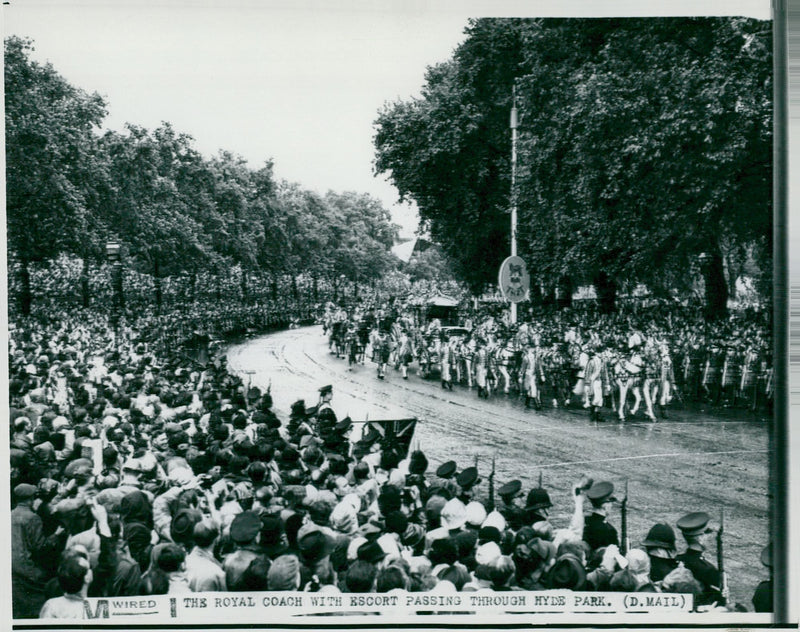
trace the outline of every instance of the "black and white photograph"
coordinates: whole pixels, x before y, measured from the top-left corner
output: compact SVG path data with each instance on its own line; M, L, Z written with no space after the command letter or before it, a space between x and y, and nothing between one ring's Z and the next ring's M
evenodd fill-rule
M9 430L3 449L2 596L0 627L236 627L666 625L760 626L798 622L788 605L788 489L783 365L776 236L776 166L775 20L768 1L676 3L647 8L624 3L398 2L391 1L11 0L3 3L5 124L5 392Z

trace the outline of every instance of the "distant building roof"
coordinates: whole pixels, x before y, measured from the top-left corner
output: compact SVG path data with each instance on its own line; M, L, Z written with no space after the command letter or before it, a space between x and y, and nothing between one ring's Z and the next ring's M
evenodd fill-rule
M459 301L451 297L441 294L431 297L427 300L427 304L432 306L445 307L456 307L459 305Z

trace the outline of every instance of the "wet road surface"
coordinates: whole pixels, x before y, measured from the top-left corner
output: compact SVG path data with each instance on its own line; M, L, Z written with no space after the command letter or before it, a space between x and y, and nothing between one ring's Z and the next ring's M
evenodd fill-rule
M725 559L732 599L752 609L751 598L757 583L769 575L760 562L760 552L769 539L769 422L743 413L708 414L697 410L669 410L669 418L653 424L642 418L622 424L612 421L611 411L604 410L606 422L592 423L583 409L546 409L539 412L526 409L517 396L494 395L490 400L479 399L476 391L455 385L453 392L443 390L438 381L420 379L413 364L407 381L390 367L385 381L378 381L373 363L348 369L347 361L331 355L321 327L306 327L249 340L227 348L228 367L264 390L270 385L277 415L287 421L292 402L303 398L308 407L318 403L318 388L329 383L334 387L333 407L340 419L348 414L355 421L417 417L416 438L429 459L431 471L444 461L454 459L461 469L477 462L483 481L479 493L487 494L492 457L496 457L496 488L514 478L522 480L524 492L537 485L540 472L552 501L551 520L556 528L568 525L573 506L571 487L583 474L614 483L618 497L628 480L628 535L635 548L655 522L674 524L685 512L707 511L715 528L722 508L725 516ZM620 517L617 507L608 520L619 529ZM705 557L716 564L714 543ZM684 545L678 531L679 551Z

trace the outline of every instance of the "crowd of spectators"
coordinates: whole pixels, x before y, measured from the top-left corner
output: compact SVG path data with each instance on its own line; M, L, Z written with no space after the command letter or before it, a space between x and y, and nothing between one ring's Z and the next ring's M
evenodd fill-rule
M152 329L165 326L164 317L144 314L137 320L114 320L93 310L74 310L11 322L9 330L9 385L12 510L12 597L14 618L84 616L84 597L224 591L299 590L329 592L448 591L560 589L689 592L699 607L724 607L725 595L707 578L695 576L679 559L673 528L657 524L640 546L621 553L618 537L590 538L587 525L601 519L612 496L607 483L576 482L574 513L569 525L552 524L548 518L550 498L545 489L521 490L513 481L499 489L499 505L476 495L474 467L457 473L454 462L432 466L420 450L406 454L370 435L355 445L346 440L350 419L338 420L325 404L329 389L322 389L319 407L296 401L287 420L273 412L271 394L250 387L226 369L225 356L189 357L176 346L155 345ZM756 609L769 609L771 584L765 582L753 603ZM690 550L693 534L682 529Z

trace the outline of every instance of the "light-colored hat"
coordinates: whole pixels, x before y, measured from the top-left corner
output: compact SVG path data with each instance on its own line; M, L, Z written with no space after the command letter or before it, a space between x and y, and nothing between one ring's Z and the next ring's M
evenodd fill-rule
M497 528L501 533L506 529L507 523L501 512L494 510L488 514L486 518L483 522L481 526L485 527L489 526Z
M476 501L472 501L466 505L466 524L476 527L480 527L487 518L487 513L482 503Z
M498 544L490 541L478 547L475 554L475 559L478 565L486 565L490 564L501 556L502 552Z
M462 528L466 522L466 508L462 501L456 498L447 501L441 513L441 525L449 530Z

